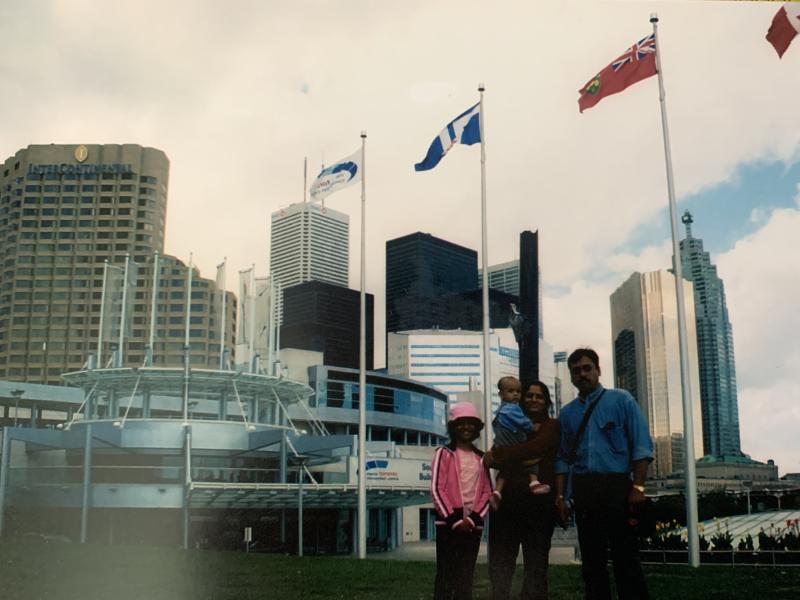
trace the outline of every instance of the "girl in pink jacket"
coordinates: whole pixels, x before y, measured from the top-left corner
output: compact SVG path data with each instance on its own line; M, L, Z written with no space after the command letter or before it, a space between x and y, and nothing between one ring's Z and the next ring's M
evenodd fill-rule
M478 553L485 515L489 508L489 499L493 491L488 471L482 464L482 452L473 446L473 441L479 437L483 424L474 406L466 401L451 406L448 422L449 444L435 450L432 467L431 493L437 514L436 529L436 553L437 569L435 585L434 600L471 600L473 576Z

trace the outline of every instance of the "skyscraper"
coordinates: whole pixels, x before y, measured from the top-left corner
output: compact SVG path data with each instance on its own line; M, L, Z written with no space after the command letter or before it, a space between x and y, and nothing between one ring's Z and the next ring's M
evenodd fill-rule
M105 261L118 268L124 265L127 256L140 267L131 309L130 330L123 353L125 366L142 364L145 344L149 341L152 269L154 252L163 252L169 170L169 162L163 151L134 144L78 145L30 145L6 160L0 168L0 379L59 384L61 372L81 369L90 353L97 350ZM155 330L157 364L181 364L184 333L186 267L176 259L162 256L159 308ZM213 282L195 279L192 288L192 363L209 364L209 355L219 351L212 306ZM216 351L210 349L216 336Z
M651 474L661 477L683 470L684 452L683 404L679 353L675 278L672 273L662 270L648 273L634 273L610 297L615 386L627 390L636 398L649 425L655 448L655 458ZM692 283L683 281L686 298L688 359L695 431L691 434L696 450L702 440L700 422L700 400Z
M709 253L704 251L702 239L693 238L691 230L692 216L687 210L681 218L686 228L686 238L680 242L680 252L684 276L694 283L694 300L696 312L697 348L698 353L704 454L716 456L735 456L742 455L740 440L736 378L732 332L725 296L724 284L717 274L716 266L711 263Z
M270 272L283 289L311 280L325 282L347 287L349 271L349 216L316 203L296 203L273 213L271 219Z
M426 233L418 232L386 241L386 332L392 332L439 327L443 321L446 308L442 298L450 294L470 291L477 287L477 252Z
M280 335L281 348L292 348L322 352L324 365L359 369L360 292L344 287L317 281L309 281L285 289L283 293L285 306L284 317ZM373 367L374 311L374 300L372 294L366 294L366 369L370 371Z

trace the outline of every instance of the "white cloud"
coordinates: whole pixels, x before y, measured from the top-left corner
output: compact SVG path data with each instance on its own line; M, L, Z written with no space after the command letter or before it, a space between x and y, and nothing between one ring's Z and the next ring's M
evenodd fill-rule
M797 310L797 299L800 295L800 263L796 246L797 233L800 229L800 209L775 209L765 225L754 234L738 242L733 249L717 258L718 272L725 282L728 306L733 329L739 391L739 407L743 450L761 459L774 458L783 471L798 471L800 466L800 390L792 383L796 378L795 365L800 364L800 345L796 336L800 330L800 314Z

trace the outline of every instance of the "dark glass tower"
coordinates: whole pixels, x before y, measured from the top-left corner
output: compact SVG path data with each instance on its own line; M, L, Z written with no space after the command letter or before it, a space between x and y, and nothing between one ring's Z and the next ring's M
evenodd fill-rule
M478 287L477 252L422 232L412 234L386 242L386 332L392 332L439 327L450 321L449 302L445 301L446 296L472 290Z
M538 232L524 231L520 235L520 295L519 312L528 324L527 337L520 345L519 376L521 381L526 382L539 380L539 339L542 335L541 320L541 290L539 272L538 249Z
M716 266L711 263L709 253L704 251L702 239L692 238L691 226L693 219L687 210L681 218L686 227L686 238L679 243L684 277L693 282L696 317L704 454L715 456L732 456L741 455L737 392L732 331L725 299L724 283L717 274Z
M320 281L309 281L284 289L284 314L280 337L281 348L294 348L322 352L324 365L359 369L360 295L359 291ZM366 293L366 369L373 370L374 296Z

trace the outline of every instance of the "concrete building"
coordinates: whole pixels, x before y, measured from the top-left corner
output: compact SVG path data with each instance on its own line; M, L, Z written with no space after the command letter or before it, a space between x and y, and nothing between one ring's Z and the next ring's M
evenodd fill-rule
M519 259L487 267L488 275L490 289L496 289L519 297L520 293L520 282ZM479 268L478 272L479 278L478 277L479 286L482 286L482 269Z
M553 396L554 416L558 416L562 407L577 397L577 389L572 385L567 360L569 353L564 351L553 352L554 368L554 381Z
M661 477L683 470L684 442L683 414L675 287L675 276L664 270L646 273L634 273L610 296L615 387L626 389L636 398L649 425L655 448L655 459L650 470L651 476ZM700 400L692 283L683 281L686 302L690 381L695 431L688 433L697 453L701 443Z
M163 253L169 171L169 162L163 151L133 144L79 145L29 145L4 161L0 173L0 378L18 381L59 384L61 372L81 370L91 352L97 352L106 260L112 273L120 273L129 258L129 281L122 357L124 366L141 366L149 339L153 264L155 253ZM158 364L180 364L185 316L185 265L173 257L161 257L161 286L155 328ZM196 278L192 288L192 344L198 348L192 359L206 364L219 350L214 283ZM100 348L105 362L111 346L107 336ZM106 315L104 330L111 322L110 315ZM235 307L232 296L228 306Z
M316 203L296 203L272 213L269 265L269 271L283 289L311 280L326 282L345 287L349 286L349 216Z
M701 401L704 454L720 457L725 456L742 456L740 440L736 376L732 330L726 302L724 285L703 246L703 241L692 236L691 226L693 222L692 216L687 210L681 218L686 228L686 238L680 242L680 252L684 277L693 282Z
M390 333L388 337L388 360L387 369L389 374L408 378L433 387L448 395L451 401L455 401L458 394L483 389L482 370L482 333L478 331L450 330L416 330L404 332ZM519 352L511 329L496 329L490 333L491 373L491 383L494 410L500 404L495 383L502 377L509 376L517 377L519 368ZM554 382L552 378L548 381L543 379L552 392Z

